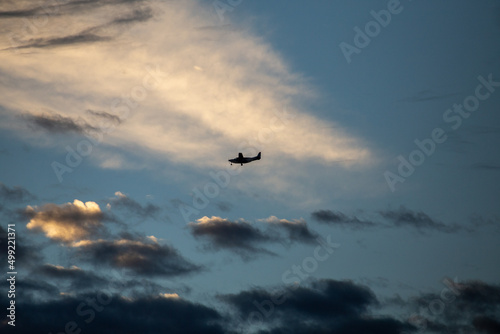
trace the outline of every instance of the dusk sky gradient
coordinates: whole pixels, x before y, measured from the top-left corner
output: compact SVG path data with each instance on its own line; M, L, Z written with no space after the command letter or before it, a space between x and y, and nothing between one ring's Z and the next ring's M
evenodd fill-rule
M0 331L7 333L371 333L397 334L410 333L500 333L500 113L500 4L498 0L269 1L255 0L185 1L137 0L0 1L0 225L2 267L7 278L7 225L16 224L16 326L3 314ZM262 151L262 159L242 166L227 162L240 152L251 157ZM5 278L0 303L5 311L11 300Z

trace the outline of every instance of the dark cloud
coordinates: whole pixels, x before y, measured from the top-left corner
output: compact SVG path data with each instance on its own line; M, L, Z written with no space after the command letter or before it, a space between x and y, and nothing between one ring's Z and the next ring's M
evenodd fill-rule
M472 232L479 229L484 228L492 228L496 232L500 232L500 217L498 216L485 216L487 217L477 214L475 214L470 217L470 222L471 226L467 227L466 226L467 231Z
M95 131L96 129L82 120L76 120L72 118L63 116L58 114L45 115L41 115L25 114L24 117L25 121L31 126L45 130L51 133L74 133L83 134L89 131Z
M483 333L492 334L500 334L500 321L487 317L483 316L479 316L473 320L473 327Z
M16 280L16 299L21 300L25 302L32 302L36 300L46 300L49 298L56 298L59 296L60 292L59 288L55 285L49 283L38 278L36 279L25 277L24 278Z
M467 305L472 310L479 313L487 314L493 312L500 311L500 286L496 285L492 285L479 281L470 281L461 285L459 290L460 294L460 302Z
M78 44L93 43L97 42L108 41L112 39L111 37L107 36L101 36L86 30L76 34L60 37L39 38L31 39L26 43L21 46L16 47L17 49L30 48L44 48Z
M23 311L17 319L15 332L4 322L0 324L0 333L64 332L68 322L74 322L74 326L85 332L100 333L166 333L281 333L285 334L314 333L356 334L361 333L387 334L416 333L448 334L453 333L474 333L499 334L500 287L477 281L471 281L462 283L450 282L446 284L450 289L436 293L427 293L405 301L400 298L394 303L402 312L413 309L419 311L402 320L397 316L375 316L373 310L378 313L390 304L380 302L369 288L352 282L328 279L303 282L299 285L270 289L257 287L232 294L217 295L216 299L229 307L220 308L230 313L223 314L214 306L206 306L186 300L170 289L166 289L150 281L134 279L116 283L113 287L129 289L139 285L150 285L150 288L127 295L121 295L102 289L96 289L90 293L73 292L63 294L61 289L40 279L21 279L19 283L19 307ZM56 280L82 278L66 268L46 266L41 277L58 276ZM440 312L430 311L441 301ZM5 296L0 296L0 303L9 303Z
M264 330L257 332L260 334L300 334L304 333L325 334L356 334L360 333L381 334L397 334L413 332L413 327L409 325L406 325L395 319L387 317L383 318L373 318L367 317L365 318L347 318L341 321L324 324L291 319L286 323L269 330Z
M416 229L422 233L429 231L437 231L447 233L453 233L461 231L465 231L472 232L480 228L487 226L493 227L498 225L498 217L489 217L485 218L479 215L476 215L471 217L469 226L461 226L457 224L446 224L429 216L426 212L410 210L402 205L399 209L395 210L390 209L378 211L378 215L384 219L379 222L374 222L353 216L349 216L339 211L324 210L320 210L312 212L311 217L318 222L341 227L355 229L359 229L368 227L391 228L400 228L411 227Z
M447 225L443 223L433 219L425 213L421 211L417 212L410 210L403 206L402 206L397 210L388 210L380 211L379 214L383 217L389 220L392 225L396 227L404 227L408 226L413 227L419 230L419 231L432 230L448 233L456 232L456 231L460 230L460 226L456 225Z
M16 32L11 33L12 41L17 43L17 45L7 49L45 48L110 41L117 37L121 33L120 28L126 25L148 21L154 16L153 10L149 6L145 5L146 1L75 1L64 4L54 5L6 11L0 11L0 17L23 17L29 22L33 17L33 20L48 19L52 16L56 16L60 17L66 15L78 14L88 10L92 16L92 11L97 11L102 6L106 6L115 5L116 10L108 12L115 16L100 24L87 27L74 34L63 36L51 36L25 39L21 40ZM26 36L25 32L20 35ZM117 5L124 5L119 8Z
M56 1L45 1L42 6L31 7L26 5L25 8L18 8L24 4L19 1L14 2L16 8L8 10L0 10L0 17L9 18L21 18L36 19L36 17L51 16L68 15L85 11L94 10L98 10L105 6L115 5L114 6L125 4L123 5L137 7L127 16L138 16L137 21L143 21L149 18L144 14L136 14L135 11L142 11L148 12L152 11L149 7L145 6L148 0L78 0L72 1L66 0Z
M4 184L0 182L0 199L3 201L18 202L22 202L35 199L36 197L27 190L19 186L9 187Z
M311 217L321 223L329 224L338 226L351 228L356 229L370 227L375 225L373 222L361 220L354 216L350 217L342 213L337 211L325 210L320 210L312 212Z
M217 250L224 249L229 249L234 251L246 260L254 258L257 253L274 254L269 251L260 247L260 244L277 240L273 237L267 235L247 222L241 221L232 221L218 217L213 216L212 218L204 217L197 220L197 223L192 223L188 224L193 236L198 237L202 237L210 241L210 248Z
M237 308L240 313L248 315L250 312L258 310L255 305L254 301L278 301L275 311L277 315L286 315L291 316L295 314L307 317L322 319L356 315L365 311L369 305L376 305L377 301L374 294L367 287L359 286L349 281L321 280L310 283L312 284L308 287L294 287L284 290L280 290L272 292L264 289L255 289L241 292L237 294L230 294L221 296L222 300L230 303Z
M310 230L305 220L301 219L292 221L284 219L279 219L274 216L268 217L270 218L263 220L273 226L277 227L286 231L288 235L288 239L291 242L315 243L318 236L318 234Z
M271 329L258 332L261 333L382 333L399 333L405 329L413 328L394 319L388 318L373 319L369 317L368 309L373 306L377 306L378 302L374 294L367 288L348 281L323 280L313 282L308 286L271 291L263 289L254 289L234 294L220 295L220 299L233 306L243 320L246 327L250 325L265 325Z
M114 278L108 279L108 290L111 289L116 292L121 294L125 294L134 298L140 298L146 295L153 295L157 296L166 291L174 291L182 295L187 295L191 293L191 288L182 283L174 285L175 287L167 289L164 284L160 284L153 280L143 277L139 277L132 279L128 278L126 279L116 279Z
M303 219L290 221L285 219L280 219L274 216L264 219L257 220L266 224L265 229L260 229L254 225L242 220L233 221L215 216L210 218L206 216L188 224L192 235L197 238L203 238L209 242L206 246L207 249L218 250L227 249L239 255L245 260L255 259L258 254L263 254L274 255L276 254L260 246L263 244L280 243L286 247L293 243L315 243L318 236L315 232L311 231Z
M312 213L312 217L318 221L320 222L327 223L341 223L347 220L347 217L343 214L339 212L334 212L330 210L319 210Z
M176 249L170 246L159 244L154 237L143 237L135 235L123 234L120 239L110 240L104 240L100 239L95 241L86 240L72 244L76 248L79 257L95 265L102 266L110 266L117 269L124 269L133 274L145 276L162 276L167 277L174 276L185 275L200 271L201 267L190 262L180 255Z
M16 267L21 270L26 270L27 268L38 264L43 258L41 254L42 247L36 244L29 240L27 240L25 236L18 233L18 227L13 226L14 230L16 230L15 241L15 253ZM8 257L8 247L9 243L8 234L8 227L6 224L5 228L2 226L0 226L0 259L1 263L7 263Z
M232 333L223 327L225 319L219 312L212 308L180 298L166 298L159 296L144 296L130 300L102 291L96 291L95 293L81 294L74 296L64 296L54 300L24 303L16 316L16 327L10 326L4 321L0 325L0 332L21 334L42 333L79 332L100 334L105 333L121 333L125 334L140 333L149 333L153 334L166 333L172 334L197 333L215 334ZM1 296L0 301L3 306L8 304L7 297Z
M217 202L216 205L218 209L224 212L228 212L231 211L232 207L232 205L230 203L226 202Z
M23 17L32 16L38 13L42 10L42 7L34 7L36 8L32 8L13 10L8 10L0 11L0 18L16 18Z
M101 287L107 284L107 280L91 272L89 272L75 266L71 266L70 268L48 264L44 264L34 269L33 274L39 276L45 277L53 280L62 281L68 281L72 291L80 291L84 289Z
M130 213L143 219L148 218L153 218L159 213L160 209L159 207L150 203L144 206L127 196L120 192L115 192L116 197L111 199L110 204L111 208L115 207L122 208L126 210Z
M94 116L108 120L116 124L121 124L122 120L116 115L103 111L96 111L88 109L87 112L88 113Z
M32 299L40 300L48 297L57 298L60 292L70 295L76 295L99 289L132 297L139 298L145 295L153 295L157 296L166 291L165 286L147 278L141 277L132 278L123 277L118 271L112 276L105 276L97 273L93 270L86 270L75 266L65 267L57 265L47 264L35 266L28 275L31 277L37 277L37 280L22 278L24 290L20 292ZM167 291L173 291L185 294L190 293L190 288L182 284L177 284L172 288L167 289ZM46 282L52 282L52 285Z
M437 334L460 333L499 333L500 325L500 286L478 281L471 281L460 283L447 279L443 281L447 287L437 293L425 293L405 301L399 298L392 304L388 302L381 303L369 288L349 281L328 280L312 281L309 285L293 286L286 288L272 289L255 288L234 294L219 295L218 298L234 308L244 328L254 325L262 329L257 333L331 333L342 334L365 333L433 333ZM395 306L402 311L416 311L403 319L396 316L374 316L371 311Z
M469 281L461 283L447 279L444 280L446 286L438 293L424 293L407 301L404 307L408 309L413 309L414 311L408 318L408 322L416 326L420 332L427 331L440 334L455 333L477 333L477 330L488 333L496 333L496 325L500 324L500 286L478 281Z
M115 24L128 24L138 22L144 22L152 18L153 18L153 13L152 9L148 7L147 7L135 9L130 13L128 13L114 19L109 23L110 25Z
M16 48L43 48L79 44L83 44L110 41L116 37L116 33L112 35L104 35L104 31L111 26L129 24L136 22L143 22L148 20L153 17L152 10L149 8L144 8L140 9L136 9L129 13L121 15L104 24L87 28L75 34L66 36L56 37L38 38L29 40L28 42Z

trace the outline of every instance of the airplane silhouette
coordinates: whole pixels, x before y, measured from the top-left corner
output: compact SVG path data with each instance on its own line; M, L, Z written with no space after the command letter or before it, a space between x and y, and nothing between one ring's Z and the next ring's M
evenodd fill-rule
M242 153L238 153L238 157L233 159L229 159L228 161L232 163L237 163L241 164L241 167L244 163L248 163L256 160L260 160L261 158L261 152L259 152L257 156L253 157L244 157Z

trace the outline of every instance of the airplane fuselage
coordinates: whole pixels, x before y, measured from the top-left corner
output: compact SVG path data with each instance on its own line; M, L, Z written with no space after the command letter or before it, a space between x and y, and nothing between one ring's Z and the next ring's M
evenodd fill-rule
M259 152L259 154L257 156L253 157L244 157L240 152L237 158L227 160L232 164L233 163L241 164L242 165L256 160L260 160L261 158L261 152Z

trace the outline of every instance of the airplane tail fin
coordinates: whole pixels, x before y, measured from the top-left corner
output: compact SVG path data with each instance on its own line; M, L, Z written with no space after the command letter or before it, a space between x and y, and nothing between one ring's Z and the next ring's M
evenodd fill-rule
M258 159L256 160L260 160L261 158L261 152L259 152L256 158Z

